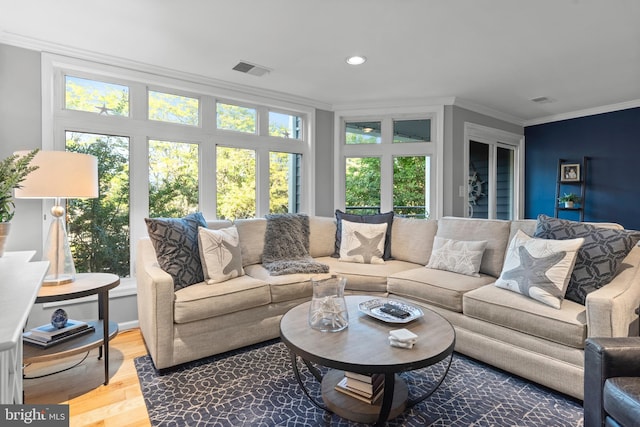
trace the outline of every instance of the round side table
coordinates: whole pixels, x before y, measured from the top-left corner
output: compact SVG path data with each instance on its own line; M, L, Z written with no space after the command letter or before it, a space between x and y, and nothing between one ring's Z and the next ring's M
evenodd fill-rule
M23 358L24 363L32 363L48 361L84 352L99 346L99 359L104 356L104 384L107 385L109 381L109 341L118 334L118 324L109 320L109 291L119 285L120 280L117 275L106 273L78 273L75 281L60 285L42 286L34 303L42 303L64 301L98 294L98 319L87 322L95 328L94 333L89 333L44 349L31 345L24 345Z

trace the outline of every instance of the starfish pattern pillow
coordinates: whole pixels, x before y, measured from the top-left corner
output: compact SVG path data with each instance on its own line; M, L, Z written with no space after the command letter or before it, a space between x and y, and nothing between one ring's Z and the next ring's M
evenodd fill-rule
M484 252L488 243L487 241L461 241L435 236L431 255L428 263L425 267L435 269L448 271L471 276L479 277L479 270Z
M578 251L584 242L583 238L560 240L555 240L534 238L519 230L509 244L502 272L495 284L498 287L506 289L522 294L554 308L560 310L575 263Z
M370 264L384 264L383 258L385 243L385 237L387 229L387 223L376 224L362 223L358 223L342 220L341 241L339 255L341 261Z
M200 227L198 233L200 251L205 281L209 284L220 283L230 279L244 275L239 236L236 227L230 227L216 230Z
M590 224L549 217L543 214L538 216L536 230L533 237L560 240L576 238L584 238L584 243L578 252L575 267L571 276L566 294L566 299L585 305L588 294L608 284L616 275L624 259L640 240L640 232L632 230L624 230L607 228Z

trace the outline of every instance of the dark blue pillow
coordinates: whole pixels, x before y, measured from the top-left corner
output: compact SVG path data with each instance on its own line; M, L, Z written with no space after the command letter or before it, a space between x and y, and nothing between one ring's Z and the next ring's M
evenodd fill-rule
M565 298L584 305L586 301L587 294L609 283L616 275L619 267L624 259L640 239L640 232L636 231L605 228L585 223L553 218L542 214L538 216L536 229L534 237L547 239L562 240L583 237L584 242L577 252L576 261L568 286Z
M335 244L335 250L332 256L339 258L341 242L342 228L341 220L343 219L351 222L376 224L387 223L387 227L385 237L383 260L387 260L391 259L391 234L394 215L393 211L385 213L370 215L363 215L349 214L336 209L335 213L337 224Z
M201 212L197 212L181 218L161 218L145 219L149 236L155 249L159 266L174 279L174 290L178 290L193 284L205 281L199 252L198 239L198 226L207 228L207 224Z

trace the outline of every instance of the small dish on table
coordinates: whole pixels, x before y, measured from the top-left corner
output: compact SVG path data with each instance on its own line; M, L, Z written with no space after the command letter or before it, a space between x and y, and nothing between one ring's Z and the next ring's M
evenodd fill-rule
M388 323L408 323L424 315L423 311L419 308L399 301L383 298L378 298L365 301L359 304L358 307L359 311L370 316Z

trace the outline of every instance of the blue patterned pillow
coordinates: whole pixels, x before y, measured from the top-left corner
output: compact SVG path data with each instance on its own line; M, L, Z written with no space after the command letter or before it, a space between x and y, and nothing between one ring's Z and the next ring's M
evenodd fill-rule
M621 263L640 239L640 232L599 227L589 224L548 217L542 214L538 216L536 229L534 237L559 240L573 239L583 237L584 241L577 254L575 266L572 273L565 298L584 305L588 294L610 282L615 276Z
M145 219L149 236L155 249L159 265L164 271L171 275L174 281L174 290L178 290L193 284L204 281L204 276L200 258L198 242L198 227L208 227L202 214L199 212L187 215L183 218L163 218Z

